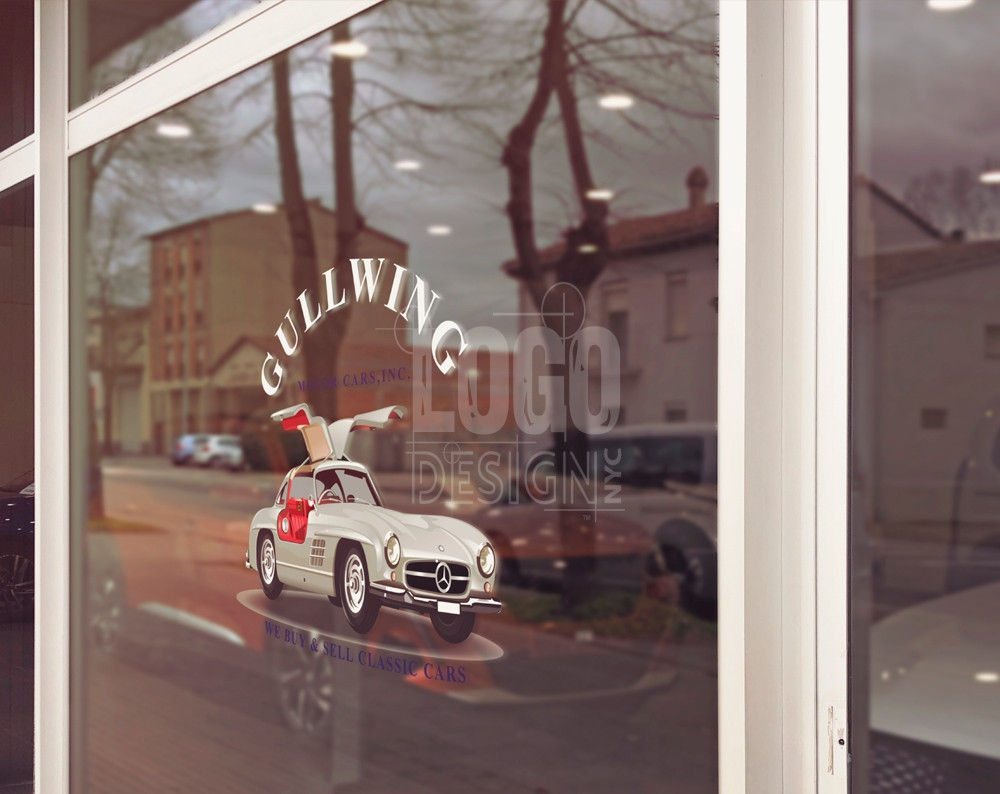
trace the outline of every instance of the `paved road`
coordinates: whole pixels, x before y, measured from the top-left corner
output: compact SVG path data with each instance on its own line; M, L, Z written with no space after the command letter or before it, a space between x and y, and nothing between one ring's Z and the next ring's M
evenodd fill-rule
M106 582L114 597L93 597L92 616L112 604L121 614L113 641L92 642L87 656L86 773L90 791L388 792L659 792L701 794L716 791L717 747L715 645L707 638L679 642L668 636L629 641L578 639L520 625L504 614L477 624L480 633L506 650L498 662L460 662L466 683L438 681L420 649L435 641L424 617L382 612L369 648L352 636L341 615L322 598L279 598L274 608L286 611L277 638L269 635L262 617L236 601L238 592L257 588L256 575L242 568L247 524L252 512L272 500L277 485L273 476L171 468L160 461L120 459L104 466L104 500L112 531L99 534L99 551L90 553L91 584ZM414 661L415 676L367 666L358 657L365 650L387 663ZM282 632L297 625L313 626L306 648L287 642ZM334 643L340 650L329 656L310 651L310 639ZM296 731L289 723L304 716L315 732ZM408 483L382 480L383 491L406 490ZM412 647L411 653L379 651L390 643Z

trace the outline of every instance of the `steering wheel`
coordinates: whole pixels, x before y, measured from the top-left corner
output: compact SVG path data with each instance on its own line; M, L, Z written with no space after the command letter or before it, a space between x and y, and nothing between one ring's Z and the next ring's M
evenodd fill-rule
M331 488L326 488L321 494L319 498L319 504L330 503L339 503L343 501L342 497Z

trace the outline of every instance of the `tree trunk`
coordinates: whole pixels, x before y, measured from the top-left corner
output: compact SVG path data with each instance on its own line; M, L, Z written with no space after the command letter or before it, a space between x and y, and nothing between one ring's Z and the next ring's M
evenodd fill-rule
M296 140L287 53L275 57L272 62L275 98L275 126L284 210L288 222L292 251L292 284L295 299L306 290L311 299L320 305L325 288L322 282L312 221L304 194ZM295 327L302 349L306 379L313 380L335 374L339 348L342 337L342 327L346 325L349 307L344 307L335 312L322 315L319 324L306 333L297 318ZM308 401L315 412L329 419L336 419L336 390L329 389L308 392ZM338 272L338 289L344 275ZM291 317L298 318L297 312L293 312Z

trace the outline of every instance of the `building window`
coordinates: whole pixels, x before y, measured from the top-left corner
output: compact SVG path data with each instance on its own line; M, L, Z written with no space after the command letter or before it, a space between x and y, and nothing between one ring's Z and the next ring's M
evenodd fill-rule
M166 332L172 332L172 318L170 314L166 314L164 318L164 327Z
M923 408L921 411L921 427L924 429L943 429L946 427L947 415L947 410L942 408Z
M672 339L685 338L688 334L688 314L687 275L683 273L675 273L667 275L666 296L666 339Z
M987 324L984 329L984 348L985 356L989 358L1000 358L1000 324Z
M687 421L687 412L685 407L680 404L672 404L668 403L665 409L665 421L669 423L678 423Z
M604 296L606 316L606 325L608 329L617 339L620 351L620 360L623 367L629 362L628 349L628 299L627 290L623 288L614 288L606 291Z

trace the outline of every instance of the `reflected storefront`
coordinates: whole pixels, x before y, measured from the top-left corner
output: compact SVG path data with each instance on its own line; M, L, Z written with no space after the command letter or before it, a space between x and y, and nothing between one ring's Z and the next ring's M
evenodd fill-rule
M87 501L86 524L74 525L73 550L88 561L72 581L78 600L73 651L74 786L81 790L408 791L654 791L677 779L676 791L717 792L716 583L718 267L716 7L712 3L497 7L418 4L388 0L75 154L69 162L71 313L76 342L72 439L87 446L87 467L73 472ZM223 4L195 3L137 27L129 44L112 47L70 15L71 43L90 36L89 97L142 68L146 51L160 58L214 25ZM157 715L138 728L135 714Z
M549 0L539 3L402 0L14 0L0 4L0 90L0 270L4 271L5 498L16 532L0 526L0 665L0 789L64 792L172 791L663 792L682 794L986 794L999 784L995 590L1000 328L994 285L1000 181L988 95L998 11L990 0Z
M978 793L1000 787L1000 726L998 722L998 535L998 379L996 342L1000 328L1000 245L997 234L1000 205L995 129L986 90L1000 62L990 36L1000 27L1000 8L992 3L930 3L916 10L910 2L857 2L853 33L856 65L852 323L852 462L856 469L852 498L853 662L857 684L854 693L855 738L863 753L851 786L854 792L938 791ZM933 68L907 54L926 47L938 52Z

